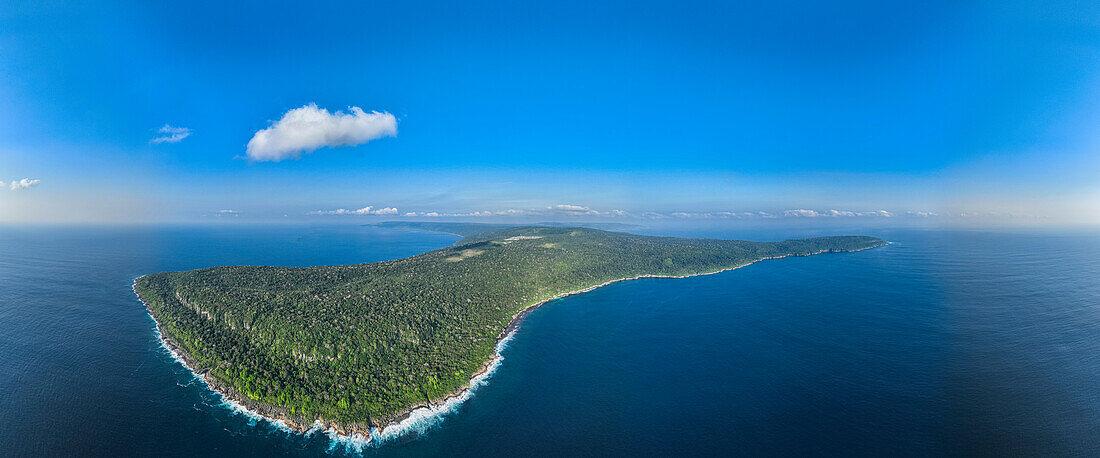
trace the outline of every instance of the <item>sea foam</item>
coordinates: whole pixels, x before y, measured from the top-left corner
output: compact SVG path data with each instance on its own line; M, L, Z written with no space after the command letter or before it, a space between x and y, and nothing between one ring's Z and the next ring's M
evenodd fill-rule
M504 358L503 353L519 328L512 330L496 343L494 355L484 371L471 379L467 388L457 395L449 397L441 403L428 407L422 407L411 411L406 418L397 423L388 425L382 428L372 428L369 438L359 434L350 436L337 433L334 429L330 428L326 433L332 441L330 449L341 446L347 449L358 451L369 445L377 446L388 441L396 439L410 433L422 434L441 423L446 416L457 411L460 405L473 396L476 389L487 384L490 377L496 372Z
M368 436L357 433L349 435L339 433L333 427L323 430L331 441L330 450L338 448L360 451L367 446L375 446L413 432L422 434L441 423L447 415L456 412L461 404L473 396L474 390L488 383L488 379L495 373L503 359L503 351L515 335L517 329L512 330L496 343L494 354L486 369L471 379L467 388L457 395L449 397L441 403L430 407L422 407L411 411L407 417L399 422L380 428L373 428ZM189 367L184 358L168 345L155 320L150 313L149 317L154 323L154 331L162 349L174 360L187 370L193 379L199 381L206 389L219 397L222 402L217 406L248 418L251 426L264 421L279 430L291 434L301 434L307 436L322 430L324 426L320 421L316 421L309 429L303 432L290 427L284 420L268 417L250 409L214 389L206 380Z
M249 419L249 424L254 425L262 421L270 424L279 430L290 433L300 433L291 427L283 420L268 417L249 409L236 401L229 398L213 388L206 380L195 372L177 352L168 345L159 328L155 324L154 331L162 349L174 360L187 370L193 380L200 382L208 391L215 394L222 401L217 406L228 410L235 414L241 415ZM310 435L321 427L320 422L315 422L312 428L300 434ZM156 323L150 314L149 318ZM190 384L181 386L190 386Z

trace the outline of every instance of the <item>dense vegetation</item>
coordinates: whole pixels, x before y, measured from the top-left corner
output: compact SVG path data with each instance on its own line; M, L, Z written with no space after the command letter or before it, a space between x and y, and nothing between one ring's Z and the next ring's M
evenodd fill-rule
M580 228L524 227L473 235L454 246L399 260L367 264L303 268L239 266L150 274L136 280L136 290L154 313L166 334L214 378L253 400L281 408L288 415L309 420L317 418L374 425L427 398L437 399L461 388L493 353L495 342L515 314L526 307L565 293L617 279L647 274L681 275L711 272L770 257L856 250L884 244L873 237L831 237L769 242L653 237Z

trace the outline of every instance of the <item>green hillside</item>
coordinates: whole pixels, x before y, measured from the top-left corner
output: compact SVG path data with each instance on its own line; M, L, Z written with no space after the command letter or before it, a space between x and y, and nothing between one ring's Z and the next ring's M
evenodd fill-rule
M164 334L215 380L258 404L307 422L320 417L348 424L367 425L388 421L409 406L457 391L493 355L495 343L517 312L554 296L618 279L646 275L685 275L711 272L773 257L859 250L885 244L873 237L844 236L769 242L653 237L581 228L522 227L473 235L459 244L404 259L366 264L306 268L238 266L149 274L138 279L134 287L160 323Z

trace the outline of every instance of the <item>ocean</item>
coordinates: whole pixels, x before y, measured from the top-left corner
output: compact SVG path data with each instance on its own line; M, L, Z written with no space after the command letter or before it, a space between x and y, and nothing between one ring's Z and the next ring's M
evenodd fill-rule
M826 233L874 235L894 243L874 250L767 261L724 273L681 279L639 279L556 300L533 311L502 350L503 360L484 385L450 413L422 422L402 436L372 446L337 440L322 432L294 434L229 408L176 361L158 342L153 323L130 289L133 278L150 272L235 264L302 266L367 262L399 258L452 244L458 237L446 234L346 225L22 226L0 227L0 455L333 456L696 455L936 455L941 454L1100 455L1100 233L1061 231L962 231L871 229L836 231L763 228L649 229L643 233L769 240Z

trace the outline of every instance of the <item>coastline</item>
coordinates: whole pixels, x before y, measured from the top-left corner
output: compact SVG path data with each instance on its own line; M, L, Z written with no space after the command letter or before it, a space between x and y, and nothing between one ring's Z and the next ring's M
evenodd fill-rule
M515 334L526 315L543 305L558 299L591 291L615 283L645 278L665 278L676 279L716 274L741 268L761 261L795 257L803 257L826 253L844 253L861 251L888 245L890 241L882 244L853 250L825 250L804 254L794 254L761 258L738 265L709 272L680 275L647 274L611 280L581 289L562 293L530 305L514 314L496 340L494 353L471 376L467 383L454 392L440 398L417 403L378 420L370 419L366 425L355 423L343 424L321 418L310 421L304 418L288 415L282 408L249 399L234 389L219 382L209 375L209 369L203 368L181 348L165 332L155 313L136 290L137 276L132 285L133 291L154 322L155 329L162 346L196 378L203 382L208 389L219 394L230 408L250 417L264 420L281 429L304 434L320 431L326 432L331 438L360 448L364 445L398 437L412 430L421 431L452 411L472 395L474 389L485 384L503 359L502 351Z
M344 425L332 420L316 419L311 422L303 417L290 416L280 407L249 399L234 389L219 382L209 375L209 369L203 367L180 347L165 331L156 314L136 290L136 277L131 288L154 323L154 329L161 344L170 355L211 391L217 393L229 408L257 420L264 420L282 430L304 434L320 431L326 432L332 439L345 442L357 447L377 441L398 437L411 430L423 430L421 422L431 423L434 417L451 412L459 404L469 398L473 389L486 383L488 377L494 372L503 358L501 352L513 336L515 327L510 322L509 327L512 331L503 334L497 339L492 357L481 365L466 384L458 390L441 398L415 404L382 419L381 425L374 424L373 418L369 425L351 424Z

